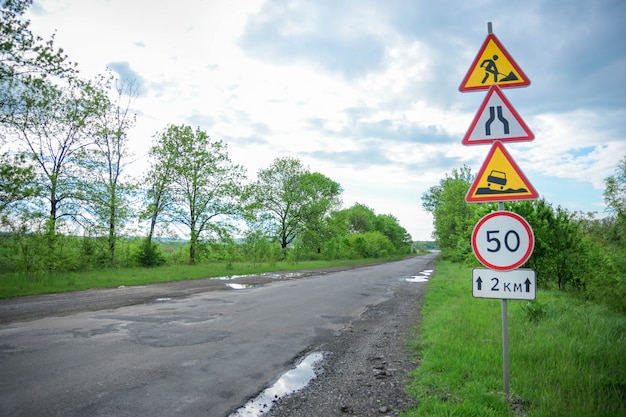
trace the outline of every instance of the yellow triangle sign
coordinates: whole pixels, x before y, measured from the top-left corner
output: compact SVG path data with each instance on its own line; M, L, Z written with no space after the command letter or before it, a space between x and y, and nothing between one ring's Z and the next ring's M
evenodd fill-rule
M466 202L471 203L498 201L527 200L538 199L538 194L507 151L501 141L495 141L490 151L466 196Z
M490 33L486 38L478 54L470 67L459 88L461 92L489 89L491 85L496 84L501 88L516 87L522 87L530 85L530 80L523 72L494 34Z

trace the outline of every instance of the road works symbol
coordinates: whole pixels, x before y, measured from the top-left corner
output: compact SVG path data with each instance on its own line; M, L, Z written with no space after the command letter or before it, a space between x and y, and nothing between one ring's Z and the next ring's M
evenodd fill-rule
M530 80L520 68L494 34L490 33L485 40L478 54L470 67L459 88L460 92L488 89L491 85L496 84L502 88L515 87L522 87L530 85Z
M466 202L471 203L494 201L525 200L538 198L538 194L507 151L500 141L495 141L486 159L476 177L465 198Z
M534 135L504 95L500 88L496 85L492 85L489 90L486 97L476 115L463 139L462 144L467 145L492 143L496 140L500 140L503 142L526 141L534 139Z
M472 248L478 260L486 267L499 271L508 271L518 268L530 258L534 247L534 237L531 227L525 219L515 213L507 211L497 211L484 216L476 225L472 233Z
M474 268L472 274L472 297L479 298L515 299L526 300L534 300L536 297L536 274L534 270L528 269L518 269L510 271L495 271L490 269Z

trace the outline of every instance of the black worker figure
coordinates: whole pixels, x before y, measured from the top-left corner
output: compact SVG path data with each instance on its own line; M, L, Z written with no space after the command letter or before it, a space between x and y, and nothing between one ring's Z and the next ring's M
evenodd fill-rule
M493 55L493 59L486 59L481 63L480 68L484 67L486 72L484 77L481 83L484 84L487 80L490 74L492 74L494 79L494 83L498 83L498 75L500 74L498 70L495 62L498 58L498 55Z

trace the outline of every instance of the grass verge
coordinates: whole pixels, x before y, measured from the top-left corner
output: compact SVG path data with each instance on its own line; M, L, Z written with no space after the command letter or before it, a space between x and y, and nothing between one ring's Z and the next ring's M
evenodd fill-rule
M367 259L324 261L278 262L265 264L246 262L228 264L219 262L194 265L171 265L154 268L128 268L106 269L78 272L36 274L38 275L18 273L0 274L0 299L29 295L65 292L98 288L110 288L122 285L143 285L155 283L228 276L245 275L258 273L320 268L366 264L397 260L402 258L390 258L388 259Z
M509 332L510 384L511 395L507 398L503 391L502 354L501 300L474 299L471 294L471 268L439 260L434 278L429 282L422 312L423 320L418 335L409 344L420 359L420 366L411 373L406 389L410 395L420 400L420 406L404 413L403 417L446 416L606 417L626 416L626 317L599 305L583 302L565 293L539 290L535 302L512 300L508 302Z

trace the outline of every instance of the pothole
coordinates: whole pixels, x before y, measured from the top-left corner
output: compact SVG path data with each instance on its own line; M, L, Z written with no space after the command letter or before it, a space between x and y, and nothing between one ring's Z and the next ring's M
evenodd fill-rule
M294 393L304 388L316 376L315 369L315 365L323 359L324 354L320 352L315 352L308 355L294 368L285 373L270 387L261 392L258 396L252 399L228 417L258 417L270 410L273 404L279 399L283 397Z

